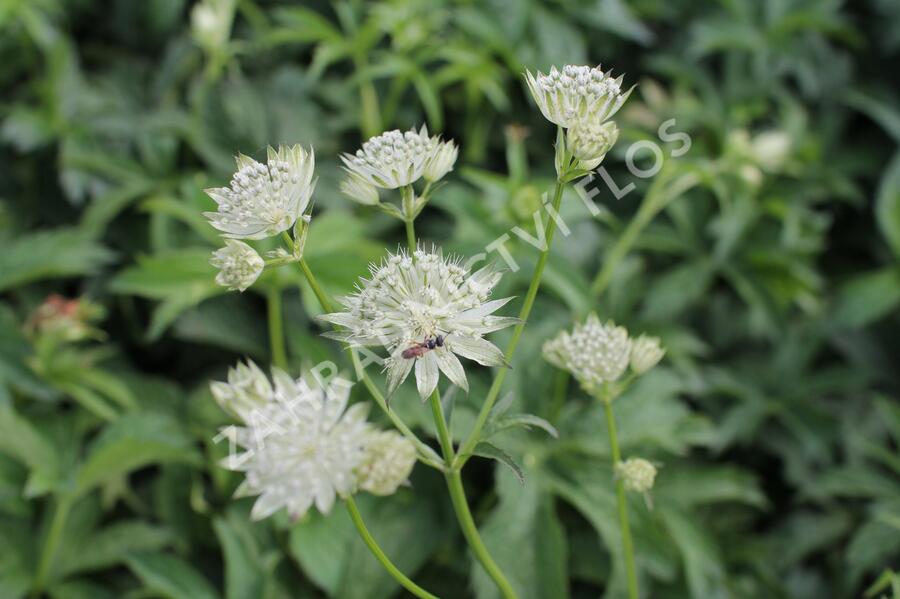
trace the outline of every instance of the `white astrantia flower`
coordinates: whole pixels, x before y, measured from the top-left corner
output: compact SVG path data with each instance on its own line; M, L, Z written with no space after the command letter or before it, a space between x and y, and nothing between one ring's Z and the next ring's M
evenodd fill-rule
M637 374L642 374L657 365L665 355L665 351L661 346L659 338L641 335L633 343L631 351L630 364L633 371Z
M615 470L616 477L622 481L626 490L641 493L647 493L652 489L658 469L650 462L642 458L630 458L616 463Z
M596 395L601 392L605 383L609 383L618 380L628 367L632 343L625 328L616 325L611 320L603 324L596 314L590 314L583 324L576 324L572 332L563 331L555 338L545 343L543 347L543 353L546 359L556 366L570 372L588 393Z
M592 170L598 166L618 139L619 130L614 121L603 122L592 120L578 121L567 130L566 147L580 162L580 167L586 170Z
M262 272L266 263L252 247L243 242L234 240L226 240L226 246L214 252L209 262L220 270L215 279L217 284L233 290L244 291L254 283Z
M232 178L229 187L206 189L206 193L219 205L217 211L204 213L214 227L230 238L261 239L273 236L290 229L306 210L315 186L313 178L314 168L314 155L312 149L308 152L298 145L289 147L281 146L276 150L269 146L267 165L262 164L244 155L239 155L236 159L238 169Z
M451 139L450 141L440 142L434 152L433 156L426 164L423 174L426 181L435 182L441 179L453 169L458 156L458 147Z
M227 382L213 381L210 386L213 397L221 408L245 424L249 421L253 412L262 408L270 401L273 395L273 388L264 372L253 362L249 360L245 363L239 362L235 368L229 368L227 376Z
M348 311L322 315L321 319L347 329L327 336L347 342L352 346L382 346L391 354L386 363L388 375L388 392L392 394L414 368L420 396L424 399L436 389L440 371L454 384L468 390L466 375L457 355L487 366L505 365L503 354L496 346L483 338L486 334L515 324L518 319L492 315L513 298L487 300L502 275L488 266L472 273L455 259L446 258L437 250L427 251L420 249L410 255L403 251L389 255L381 264L370 266L371 277L358 283L356 293L340 300Z
M526 81L534 99L544 116L550 121L564 128L572 127L577 121L586 122L590 121L601 123L615 114L625 102L632 90L623 92L621 88L623 77L613 78L609 72L604 73L600 66L594 67L567 65L561 71L553 67L547 75L538 71L536 75L526 71Z
M284 507L293 518L300 518L314 505L321 513L328 513L337 497L349 497L358 487L357 471L366 456L366 445L372 429L366 420L368 405L362 403L347 407L351 383L336 379L324 389L303 379L294 380L282 371L273 368L273 384L268 396L253 396L254 409L239 408L245 426L226 428L225 433L244 453L227 457L222 463L225 468L245 472L245 479L236 492L236 496L258 496L251 513L253 520L264 519ZM254 385L257 391L267 391L266 386L257 380ZM259 375L255 372L247 376L256 380ZM219 385L219 394L228 396Z
M372 185L386 189L394 189L409 185L420 179L428 168L431 175L439 174L443 176L452 166L452 161L447 167L448 153L454 153L446 149L448 143L455 149L453 142L442 142L438 136L429 136L427 129L424 125L418 132L414 129L404 132L397 130L388 131L365 142L355 155L345 153L341 157L346 169L351 175L355 174ZM433 161L438 157L446 169L442 174Z
M369 437L366 448L366 456L357 471L360 489L376 495L384 496L393 494L399 486L406 482L417 460L417 451L411 441L394 431L373 431Z

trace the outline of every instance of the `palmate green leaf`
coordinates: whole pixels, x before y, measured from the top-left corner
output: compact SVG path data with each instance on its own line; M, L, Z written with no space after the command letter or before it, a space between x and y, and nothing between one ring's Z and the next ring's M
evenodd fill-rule
M110 482L135 470L149 465L167 462L177 462L197 465L201 461L190 439L175 420L166 415L155 413L131 412L107 427L92 445L76 476L75 495L87 493L97 486Z
M699 526L695 519L675 508L660 504L658 509L659 515L668 529L669 535L680 552L691 597L695 599L705 599L718 596L726 596L725 570L720 560L721 550L716 545L709 531Z
M211 253L208 249L191 248L168 251L157 255L140 258L137 265L128 268L118 274L110 283L110 290L114 293L139 296L162 301L155 309L147 334L150 341L159 338L172 323L186 310L209 298L226 292L225 288L215 284L216 269L208 263Z
M561 599L569 597L567 562L567 547L565 530L557 517L553 497L536 484L531 483L523 487L509 471L498 469L497 476L498 505L480 528L484 542L521 599L541 599L551 597ZM477 562L472 560L472 580L478 599L492 599L500 597L497 587Z
M0 252L0 291L4 291L12 288L39 280L94 274L113 259L113 252L74 229L60 228L51 230L28 233L6 244L3 252Z
M225 595L227 599L258 599L265 596L267 573L261 562L260 548L252 536L243 533L231 522L231 518L216 518L213 522L213 527L222 549L225 562Z
M148 589L167 599L216 599L220 597L211 584L186 561L172 555L157 553L142 553L128 556L126 562L132 571Z

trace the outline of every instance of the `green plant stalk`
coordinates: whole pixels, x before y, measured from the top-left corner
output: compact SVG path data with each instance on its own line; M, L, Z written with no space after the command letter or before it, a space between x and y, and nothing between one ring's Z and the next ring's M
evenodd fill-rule
M362 538L372 553L390 575L407 590L414 595L423 599L439 599L435 596L417 585L400 571L389 559L377 543L367 528L355 502L351 495L345 499L347 509L356 528Z
M407 239L407 243L410 254L413 254L416 250L416 240L414 226L414 219L407 219L405 222L405 226Z
M638 584L634 559L634 552L628 516L624 485L622 479L617 479L615 485L619 519L622 537L622 548L625 565L629 599L638 599ZM612 402L607 393L607 398L600 400L604 404L611 449L613 471L621 460L621 456L618 442L614 414L612 408Z
M499 567L493 559L480 536L469 507L459 470L449 467L454 461L454 453L452 439L443 412L439 392L436 388L429 399L437 433L447 467L445 475L451 500L458 522L466 540L475 556L495 583L506 599L515 599L517 596Z
M542 251L537 263L522 306L518 317L519 321L514 329L512 337L504 355L506 362L510 364L535 301L540 286L542 275L548 259L556 227L556 221L551 216L546 224L544 237L546 246ZM498 397L509 368L504 368L499 371L492 384L476 420L474 427L461 445L454 462L454 467L460 469L471 456L474 448L477 444L482 430ZM555 186L553 202L554 210L558 215L565 183L558 180Z
M31 596L35 598L41 595L59 543L72 502L71 497L62 494L57 500L46 538L42 548L32 585Z
M386 399L372 379L366 374L358 355L352 348L348 348L356 375L363 383L381 410L388 416L395 427L408 439L415 445L419 452L421 461L429 466L443 470L445 465L434 458L438 457L431 448L419 439L415 434L399 417L394 411L390 410ZM332 304L317 280L305 259L300 259L299 265L309 285L323 310L330 313L334 311Z
M273 288L267 291L267 304L268 328L272 358L275 365L282 369L286 369L288 364L286 350L283 328L281 290L277 288Z
M417 245L415 233L415 225L414 204L415 196L414 191L411 185L405 185L401 190L402 211L404 218L408 249L411 255L415 252Z
M604 259L603 265L591 285L591 297L597 299L605 292L618 266L631 249L642 231L663 208L670 202L698 183L700 179L693 173L687 173L670 184L672 173L671 167L664 166L647 191L637 212Z

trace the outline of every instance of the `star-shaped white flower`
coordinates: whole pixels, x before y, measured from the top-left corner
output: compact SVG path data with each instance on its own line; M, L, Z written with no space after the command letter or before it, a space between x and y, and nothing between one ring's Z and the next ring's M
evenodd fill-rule
M534 99L546 119L564 128L570 128L578 122L592 122L598 125L614 115L624 103L630 94L631 90L623 92L621 86L623 77L613 78L609 72L604 73L599 66L593 68L585 66L565 65L561 71L553 67L547 75L538 71L536 76L526 70L526 81Z
M427 129L424 125L418 132L414 129L404 132L397 130L388 131L370 139L354 154L343 154L341 157L349 174L358 176L364 181L374 186L385 189L396 189L413 183L424 176L430 181L435 181L441 178L452 169L457 157L457 148L452 141L441 141L440 136L429 136Z
M466 390L468 385L465 371L457 355L487 366L506 365L502 352L482 336L516 323L518 319L492 315L513 298L488 300L501 275L489 266L472 273L457 260L445 258L438 250L427 251L419 249L411 255L403 251L389 255L381 264L370 266L371 277L358 283L356 293L340 300L348 311L322 315L322 319L346 329L327 335L355 346L383 346L390 355L386 363L388 375L388 392L392 394L414 368L419 395L424 399L434 392L441 372L454 384Z

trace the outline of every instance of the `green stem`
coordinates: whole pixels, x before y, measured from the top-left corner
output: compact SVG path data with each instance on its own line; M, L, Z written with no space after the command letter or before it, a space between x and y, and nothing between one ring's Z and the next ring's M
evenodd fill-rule
M636 214L605 257L601 268L594 280L591 287L591 297L598 298L605 292L618 266L631 249L641 232L668 203L700 182L695 173L686 173L670 184L672 173L671 167L664 166L661 171L648 189Z
M452 469L445 474L454 510L463 533L474 554L498 587L505 599L516 599L517 595L508 581L489 553L480 536L468 506L462 481L460 470Z
M550 217L545 227L545 247L542 251L537 263L519 315L519 321L514 329L512 337L504 355L507 363L511 362L533 306L540 286L543 271L547 262L556 227L556 220ZM470 457L472 451L479 440L481 432L486 423L492 408L498 397L509 368L504 368L499 371L492 384L476 420L474 427L461 445L454 464L455 468L461 468ZM559 212L564 186L563 181L557 181L554 192L553 206L555 214Z
M616 479L616 493L619 519L622 537L622 548L624 557L629 599L638 599L638 585L634 559L633 543L630 530L624 484L621 479ZM621 460L621 456L617 437L615 420L610 399L606 399L601 401L604 404L612 455L613 472L616 466Z
M390 575L406 589L415 596L425 599L438 599L436 596L428 592L417 585L400 571L390 560L374 539L368 530L354 500L351 496L346 498L346 503L347 509L360 535L372 553Z
M308 264L305 259L301 259L299 262L301 269L306 279L322 308L326 313L330 313L334 311L330 301L322 289L317 280L314 276Z
M61 496L57 501L45 541L42 548L32 587L32 597L39 597L44 589L44 585L52 564L59 543L63 532L66 519L71 506L71 499L67 496Z
M281 290L277 288L273 288L268 291L267 296L268 327L272 358L275 365L282 369L286 369L288 364L282 321L282 305Z
M448 466L452 463L454 455L452 440L447 423L444 416L439 391L436 387L429 399L441 449L445 460Z
M405 225L407 240L408 248L411 255L416 251L416 241L414 227L414 219L408 219L405 221Z

